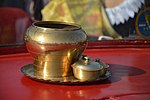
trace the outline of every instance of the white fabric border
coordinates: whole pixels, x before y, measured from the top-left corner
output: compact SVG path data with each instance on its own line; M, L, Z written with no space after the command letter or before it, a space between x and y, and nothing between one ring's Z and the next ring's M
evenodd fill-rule
M122 24L130 18L134 18L135 14L136 13L137 13L142 6L143 3L144 5L144 0L124 0L124 2L117 6L112 8L105 8L105 10L107 14L110 21L111 25L116 25L114 24L119 25L121 22Z

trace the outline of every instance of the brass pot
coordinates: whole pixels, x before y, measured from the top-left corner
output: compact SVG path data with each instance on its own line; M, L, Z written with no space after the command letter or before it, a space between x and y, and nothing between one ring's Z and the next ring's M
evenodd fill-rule
M39 21L41 22L36 22L32 24L33 25L29 27L25 35L25 41L27 49L34 59L34 73L40 78L45 79L49 79L65 77L72 75L71 64L72 64L78 60L85 48L87 43L87 36L85 32L80 26L80 25L68 23L52 21Z
M82 56L80 60L76 62L72 65L74 76L78 79L82 81L92 81L104 76L107 70L107 64L104 65L104 63L100 62L97 58L96 61L93 60L89 57L85 55Z

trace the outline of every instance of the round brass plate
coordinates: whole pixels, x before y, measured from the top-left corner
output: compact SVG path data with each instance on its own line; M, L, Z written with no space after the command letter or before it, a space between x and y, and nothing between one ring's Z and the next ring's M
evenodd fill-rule
M109 78L111 75L110 71L108 70L104 76L103 77L99 77L99 78L93 81L82 81L77 79L73 76L59 78L43 79L39 77L34 74L34 65L33 64L29 64L27 65L26 65L21 68L21 72L26 76L34 80L46 83L61 84L65 84L69 85L76 84L82 84L95 83L100 82L104 80Z

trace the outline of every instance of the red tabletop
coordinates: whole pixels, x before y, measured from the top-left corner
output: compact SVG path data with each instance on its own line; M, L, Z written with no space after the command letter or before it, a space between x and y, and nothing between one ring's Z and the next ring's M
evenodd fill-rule
M150 100L150 48L111 48L107 49L86 49L84 53L93 58L99 58L103 61L109 64L110 64L110 69L112 73L112 76L107 80L95 84L81 85L73 85L69 86L65 85L47 84L35 81L30 79L23 74L20 70L21 67L28 64L33 63L33 61L31 57L28 53L23 53L4 55L0 55L0 100L65 100L69 99L74 100L78 100L91 99L98 100L96 99L103 100Z

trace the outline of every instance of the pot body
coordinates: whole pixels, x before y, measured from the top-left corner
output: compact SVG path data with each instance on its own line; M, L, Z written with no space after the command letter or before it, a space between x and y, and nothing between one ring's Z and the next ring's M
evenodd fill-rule
M75 24L65 23L61 22L49 21L39 21L41 22L36 22L32 24L33 25L29 27L25 35L25 41L27 49L34 59L34 64L35 68L34 69L34 73L39 77L43 79L51 79L55 78L66 77L72 75L71 64L72 64L77 61L86 47L87 43L87 36L85 32L79 25Z
M98 57L96 61L92 60L92 58L91 58L86 55L82 55L80 59L81 60L79 60L73 64L71 65L73 69L73 73L75 77L76 78L82 81L93 81L99 78L100 77L105 75L105 66L104 66L101 64L99 58L98 60Z
M103 73L103 69L99 70L91 71L80 69L73 67L73 72L75 77L80 80L83 81L93 81L97 79L104 74L101 73Z

